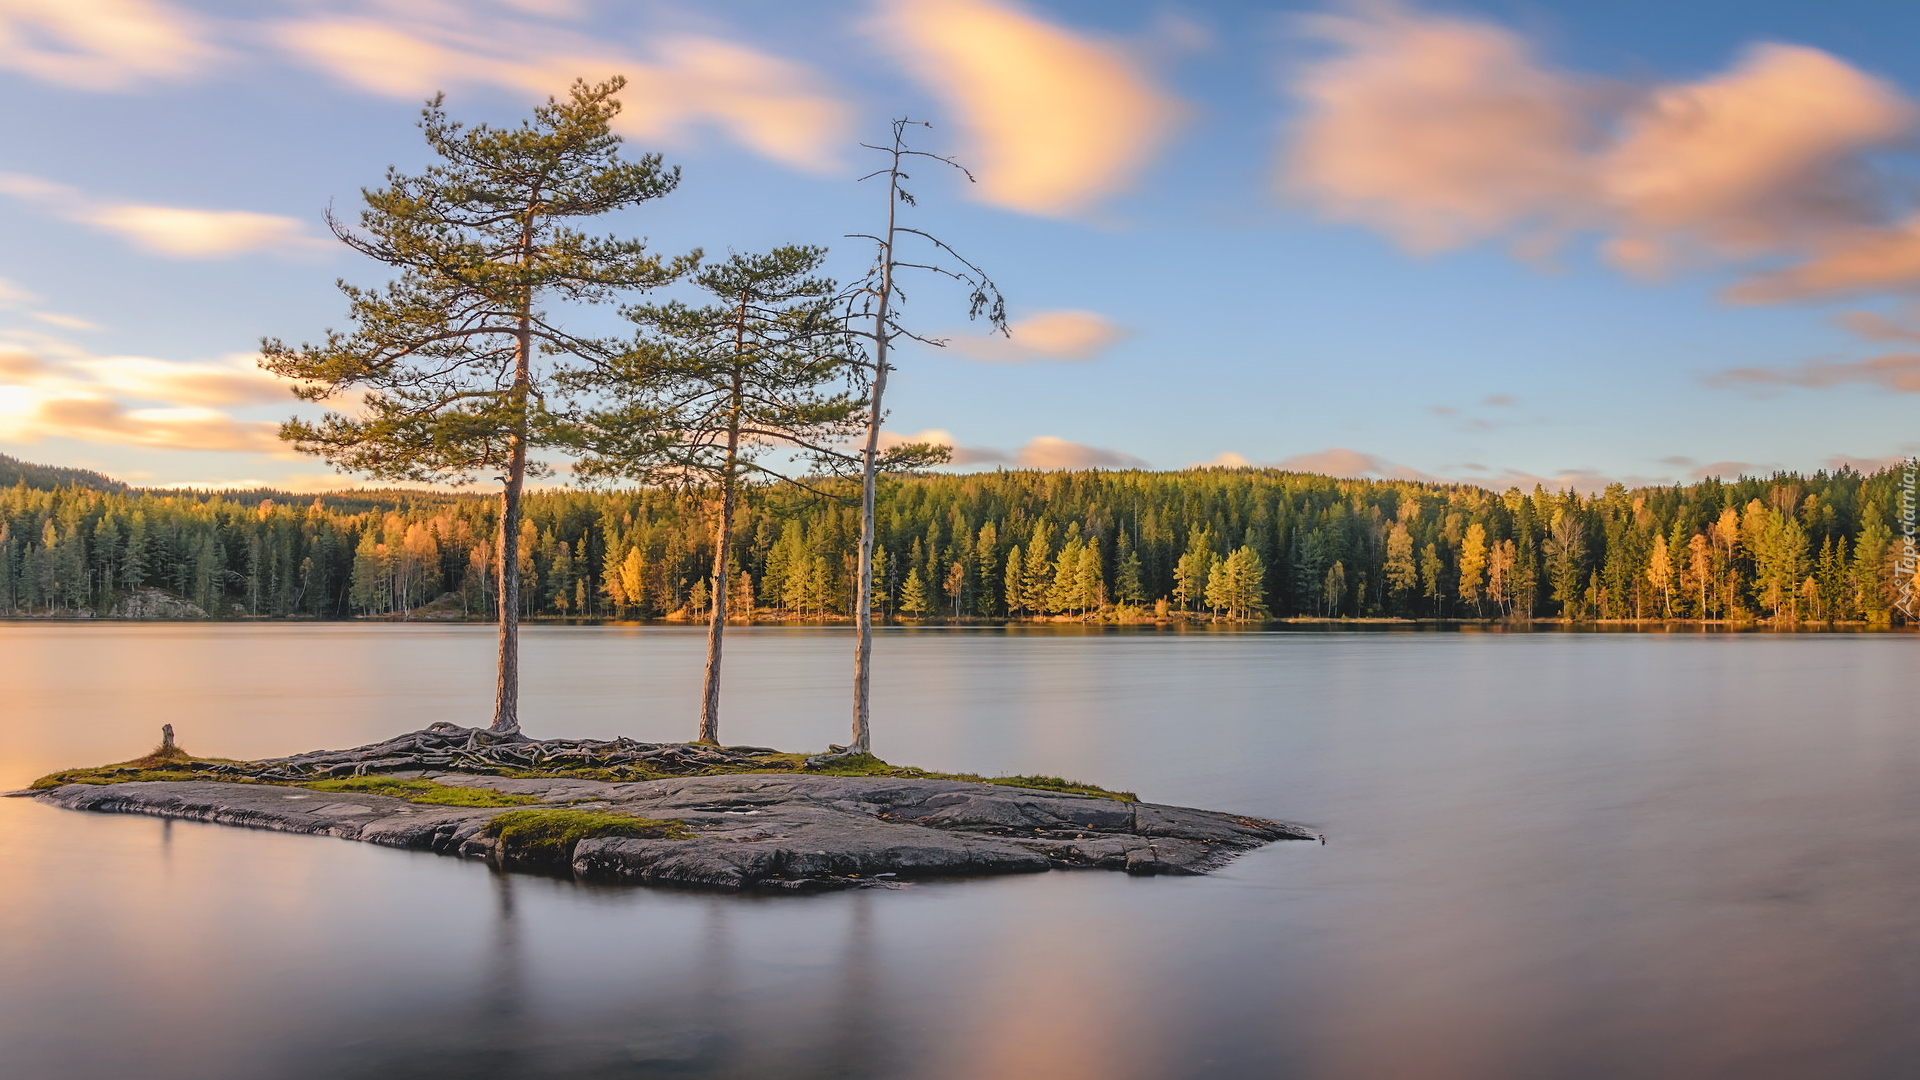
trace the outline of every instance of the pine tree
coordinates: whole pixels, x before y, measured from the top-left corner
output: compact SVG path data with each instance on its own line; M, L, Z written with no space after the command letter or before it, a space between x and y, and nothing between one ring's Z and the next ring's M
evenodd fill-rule
M1080 552L1077 580L1079 591L1077 605L1083 612L1098 612L1106 602L1103 563L1098 538L1090 538Z
M1051 527L1044 521L1036 523L1024 556L1022 568L1022 603L1025 610L1037 615L1048 611L1050 592L1056 571L1051 540Z
M918 566L909 570L902 588L900 606L903 612L916 617L923 615L930 610L930 605Z
M1004 578L1005 601L1009 616L1017 619L1026 609L1026 590L1023 557L1021 546L1016 543L1008 552L1005 565Z
M1082 598L1082 588L1080 583L1081 557L1084 547L1079 537L1070 537L1056 560L1054 577L1048 588L1044 610L1049 613L1058 614L1071 612L1079 606Z
M439 96L429 102L420 125L438 161L416 177L389 171L386 188L366 191L359 231L328 218L337 238L399 274L382 289L343 286L357 328L350 334L330 333L322 344L290 347L273 338L262 342L263 367L303 383L295 393L312 400L363 387L365 411L359 419L331 413L317 425L294 419L282 426L282 437L346 470L389 479L460 482L497 472L503 479L499 520L499 657L493 731L518 732L518 621L521 583L508 550L520 528L522 484L530 468L528 452L546 438L543 356L605 357L607 345L559 329L546 305L551 300L597 302L670 281L680 269L646 252L640 241L587 237L567 223L636 205L671 192L679 178L654 155L626 162L608 125L618 111L618 78L596 85L576 83L566 101L551 100L519 127L464 126L446 116Z
M1862 527L1856 540L1852 570L1856 610L1869 622L1884 623L1890 616L1887 582L1887 565L1892 546L1892 531L1886 521L1885 512L1877 502L1868 502L1862 511Z
M1145 601L1145 591L1142 575L1142 566L1137 551L1129 550L1122 559L1116 575L1115 588L1115 597L1122 603L1133 606L1138 606Z
M733 536L743 483L761 479L813 489L812 478L791 472L774 451L799 452L801 461L832 470L853 461L833 444L859 429L861 404L845 385L856 371L854 342L837 316L838 287L818 273L826 254L821 247L785 246L764 255L738 255L694 273L691 281L715 302L696 307L683 302L629 307L624 313L642 329L633 346L594 368L563 375L563 384L602 397L561 425L567 442L584 452L575 471L585 479L627 478L713 495L713 591L698 740L718 742L721 665L731 589L727 576L734 557Z

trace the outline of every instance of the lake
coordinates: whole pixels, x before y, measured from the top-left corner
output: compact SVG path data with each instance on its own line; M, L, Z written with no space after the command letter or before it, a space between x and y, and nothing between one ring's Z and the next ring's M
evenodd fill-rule
M1063 775L1139 792L1147 799L1298 821L1329 834L1329 844L1274 844L1209 877L1134 879L1103 871L945 882L808 897L764 897L605 887L489 871L485 864L318 838L60 810L0 799L0 1073L12 1079L545 1077L1279 1078L1465 1080L1911 1078L1920 1065L1920 729L1913 694L1920 636L1861 634L1262 632L1066 632L1038 629L880 631L874 699L876 752L889 760L942 770ZM251 758L356 744L434 722L485 723L491 698L491 630L472 626L0 624L0 790L57 768L137 757L169 721L194 753ZM536 627L525 632L525 718L529 735L692 737L704 638L690 628ZM845 739L850 635L842 629L754 627L730 632L723 740L802 749Z

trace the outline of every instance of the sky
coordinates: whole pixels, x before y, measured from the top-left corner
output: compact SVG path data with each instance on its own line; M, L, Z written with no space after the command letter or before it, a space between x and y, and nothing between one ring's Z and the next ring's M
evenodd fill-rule
M845 234L876 230L886 206L870 150L898 115L928 121L918 144L966 163L977 182L942 169L915 174L915 220L989 271L1008 299L1012 336L994 339L934 282L910 293L908 324L949 344L906 351L890 388L889 433L952 445L955 469L1271 465L1344 475L1582 488L1887 463L1920 450L1920 25L1920 5L1864 2L1192 3L977 0L391 0L0 0L0 454L98 470L140 485L324 489L357 484L276 440L277 420L316 413L254 364L263 336L302 342L347 325L336 280L375 284L383 273L327 234L323 214L355 212L362 189L429 162L416 125L423 98L442 90L456 119L510 124L578 78L626 77L619 133L682 170L678 191L604 221L666 254L822 243L841 277L857 276L872 254Z

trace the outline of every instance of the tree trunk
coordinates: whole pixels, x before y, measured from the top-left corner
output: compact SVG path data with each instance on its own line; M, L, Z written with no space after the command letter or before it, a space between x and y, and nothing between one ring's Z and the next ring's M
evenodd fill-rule
M743 291L736 320L727 450L721 485L721 504L714 534L715 549L712 575L712 606L710 612L708 650L704 675L699 742L718 744L720 684L723 642L731 591L728 558L732 533L744 391L745 334L748 298Z
M515 430L510 437L507 475L503 478L502 507L498 540L499 640L496 703L490 731L517 736L521 730L518 712L519 678L518 632L520 592L518 545L521 517L521 498L527 462L528 424L527 410L531 383L530 362L531 338L530 297L522 304L515 360L515 381L511 391L515 413Z
M520 593L520 579L518 563L518 535L521 518L521 493L525 464L525 441L515 438L507 474L503 482L500 522L497 539L498 625L498 657L496 703L490 731L516 735L520 730L518 714L518 629Z
M719 515L714 534L715 549L712 576L713 583L707 654L698 742L718 744L720 681L724 632L728 616L730 586L728 553L730 548L735 501L734 482L729 465L729 475L723 478ZM730 463L734 452L729 448Z

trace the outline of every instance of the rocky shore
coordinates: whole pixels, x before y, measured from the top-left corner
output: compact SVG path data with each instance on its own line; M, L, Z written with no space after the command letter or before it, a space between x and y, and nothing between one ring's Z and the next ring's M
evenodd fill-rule
M1098 868L1143 875L1203 874L1254 848L1279 840L1323 839L1302 826L1215 812L1050 790L945 779L789 774L676 776L627 782L571 778L524 778L433 770L387 771L387 777L483 791L466 794L514 800L514 806L437 805L390 795L286 785L193 780L66 784L30 792L42 801L69 809L140 814L311 834L494 861L507 867L565 874L589 881L630 882L727 890L812 891L888 883L906 878L1041 872L1053 869ZM550 820L600 822L603 826L538 845L519 843L501 822ZM604 827L605 822L645 822L653 831Z

